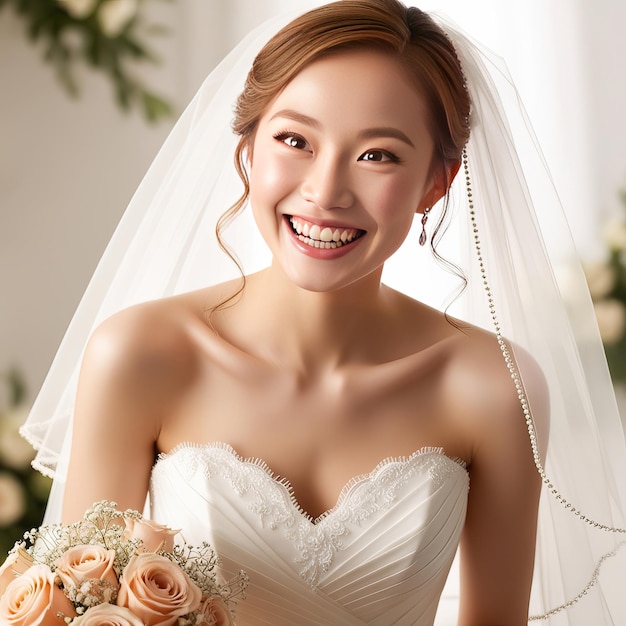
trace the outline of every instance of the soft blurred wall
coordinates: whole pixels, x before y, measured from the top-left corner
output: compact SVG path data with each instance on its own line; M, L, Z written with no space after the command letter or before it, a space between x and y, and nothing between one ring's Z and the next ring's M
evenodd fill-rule
M581 0L582 24L581 37L585 47L584 67L588 81L586 86L591 104L589 123L592 140L592 149L595 204L606 214L617 210L619 206L615 191L619 188L626 188L626 72L624 66L626 55L626 3L621 0L604 0L593 2ZM593 205L588 209L593 211Z
M124 208L174 120L150 126L136 114L124 114L116 108L109 83L86 70L81 75L82 97L74 102L61 91L49 66L43 64L41 51L26 40L23 23L7 7L0 12L0 372L15 364L25 373L31 396L37 391L86 284ZM626 179L626 140L626 86L621 66L626 54L626 4L617 0L529 0L524 3L504 3L493 0L425 0L421 6L450 15L460 26L506 57L532 118L565 203L581 250L588 250L596 237L598 218L617 208L616 190ZM300 0L179 0L143 3L150 20L167 25L171 32L153 43L164 63L157 67L139 67L142 77L182 109L206 74L241 37L259 22L279 11L311 6L317 2Z

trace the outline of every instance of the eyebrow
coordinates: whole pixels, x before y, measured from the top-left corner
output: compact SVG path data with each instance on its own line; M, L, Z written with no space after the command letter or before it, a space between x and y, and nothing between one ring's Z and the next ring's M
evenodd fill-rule
M414 148L414 144L404 132L394 127L385 126L383 127L376 127L364 129L358 133L358 137L364 139L369 139L385 137L391 137L399 140ZM321 128L321 123L314 118L291 109L282 109L274 114L270 119L275 119L280 117L289 119L317 129Z

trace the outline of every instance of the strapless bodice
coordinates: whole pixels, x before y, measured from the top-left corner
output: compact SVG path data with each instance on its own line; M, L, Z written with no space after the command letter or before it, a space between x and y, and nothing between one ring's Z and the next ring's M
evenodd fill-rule
M315 520L301 510L287 481L276 479L266 465L258 460L243 459L226 443L201 446L181 445L168 455L161 455L153 469L151 483L151 517L178 530L189 545L208 541L220 555L222 575L227 578L245 569L250 579L245 598L237 607L237 626L266 625L432 625L443 586L456 551L466 512L469 478L462 462L446 457L441 449L423 449L406 458L384 460L370 473L353 479L343 490L336 506Z

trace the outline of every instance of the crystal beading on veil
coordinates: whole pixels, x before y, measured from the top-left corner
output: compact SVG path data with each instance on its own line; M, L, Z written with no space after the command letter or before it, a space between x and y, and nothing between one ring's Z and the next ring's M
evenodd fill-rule
M417 245L418 235L412 234L385 267L384 282L410 295L494 332L518 394L526 420L535 461L544 483L540 507L531 615L553 626L626 623L626 600L620 587L624 579L624 558L626 486L626 446L603 350L586 284L557 195L514 86L502 62L448 24L442 23L460 58L472 104L470 139L464 153L464 167L449 191L449 219L436 234L437 255L461 269L468 284L459 296L459 275L442 268ZM231 160L238 140L230 129L232 109L257 51L292 15L269 21L249 35L208 77L167 140L133 198L100 263L67 332L22 433L39 450L34 467L56 477L47 520L58 518L69 449L73 408L80 362L87 339L98 324L114 313L133 304L190 290L238 276L238 270L218 246L214 231L219 216L241 196L242 186ZM268 265L269 255L246 210L228 227L225 237L247 273ZM533 422L533 398L526 395L524 353L530 353L543 370L550 392L549 441Z

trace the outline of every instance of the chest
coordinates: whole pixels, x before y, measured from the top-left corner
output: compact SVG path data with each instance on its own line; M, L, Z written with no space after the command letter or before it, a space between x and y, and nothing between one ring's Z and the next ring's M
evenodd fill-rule
M438 398L437 375L412 369L405 367L356 368L315 377L300 377L271 368L261 368L243 372L216 370L207 373L189 394L180 411L162 432L159 448L167 452L182 442L200 443L223 442L233 447L242 457L263 459L274 473L288 479L303 509L314 517L333 507L342 488L352 477L368 473L383 459L409 456L423 447L442 447L448 455L463 458L453 427Z

